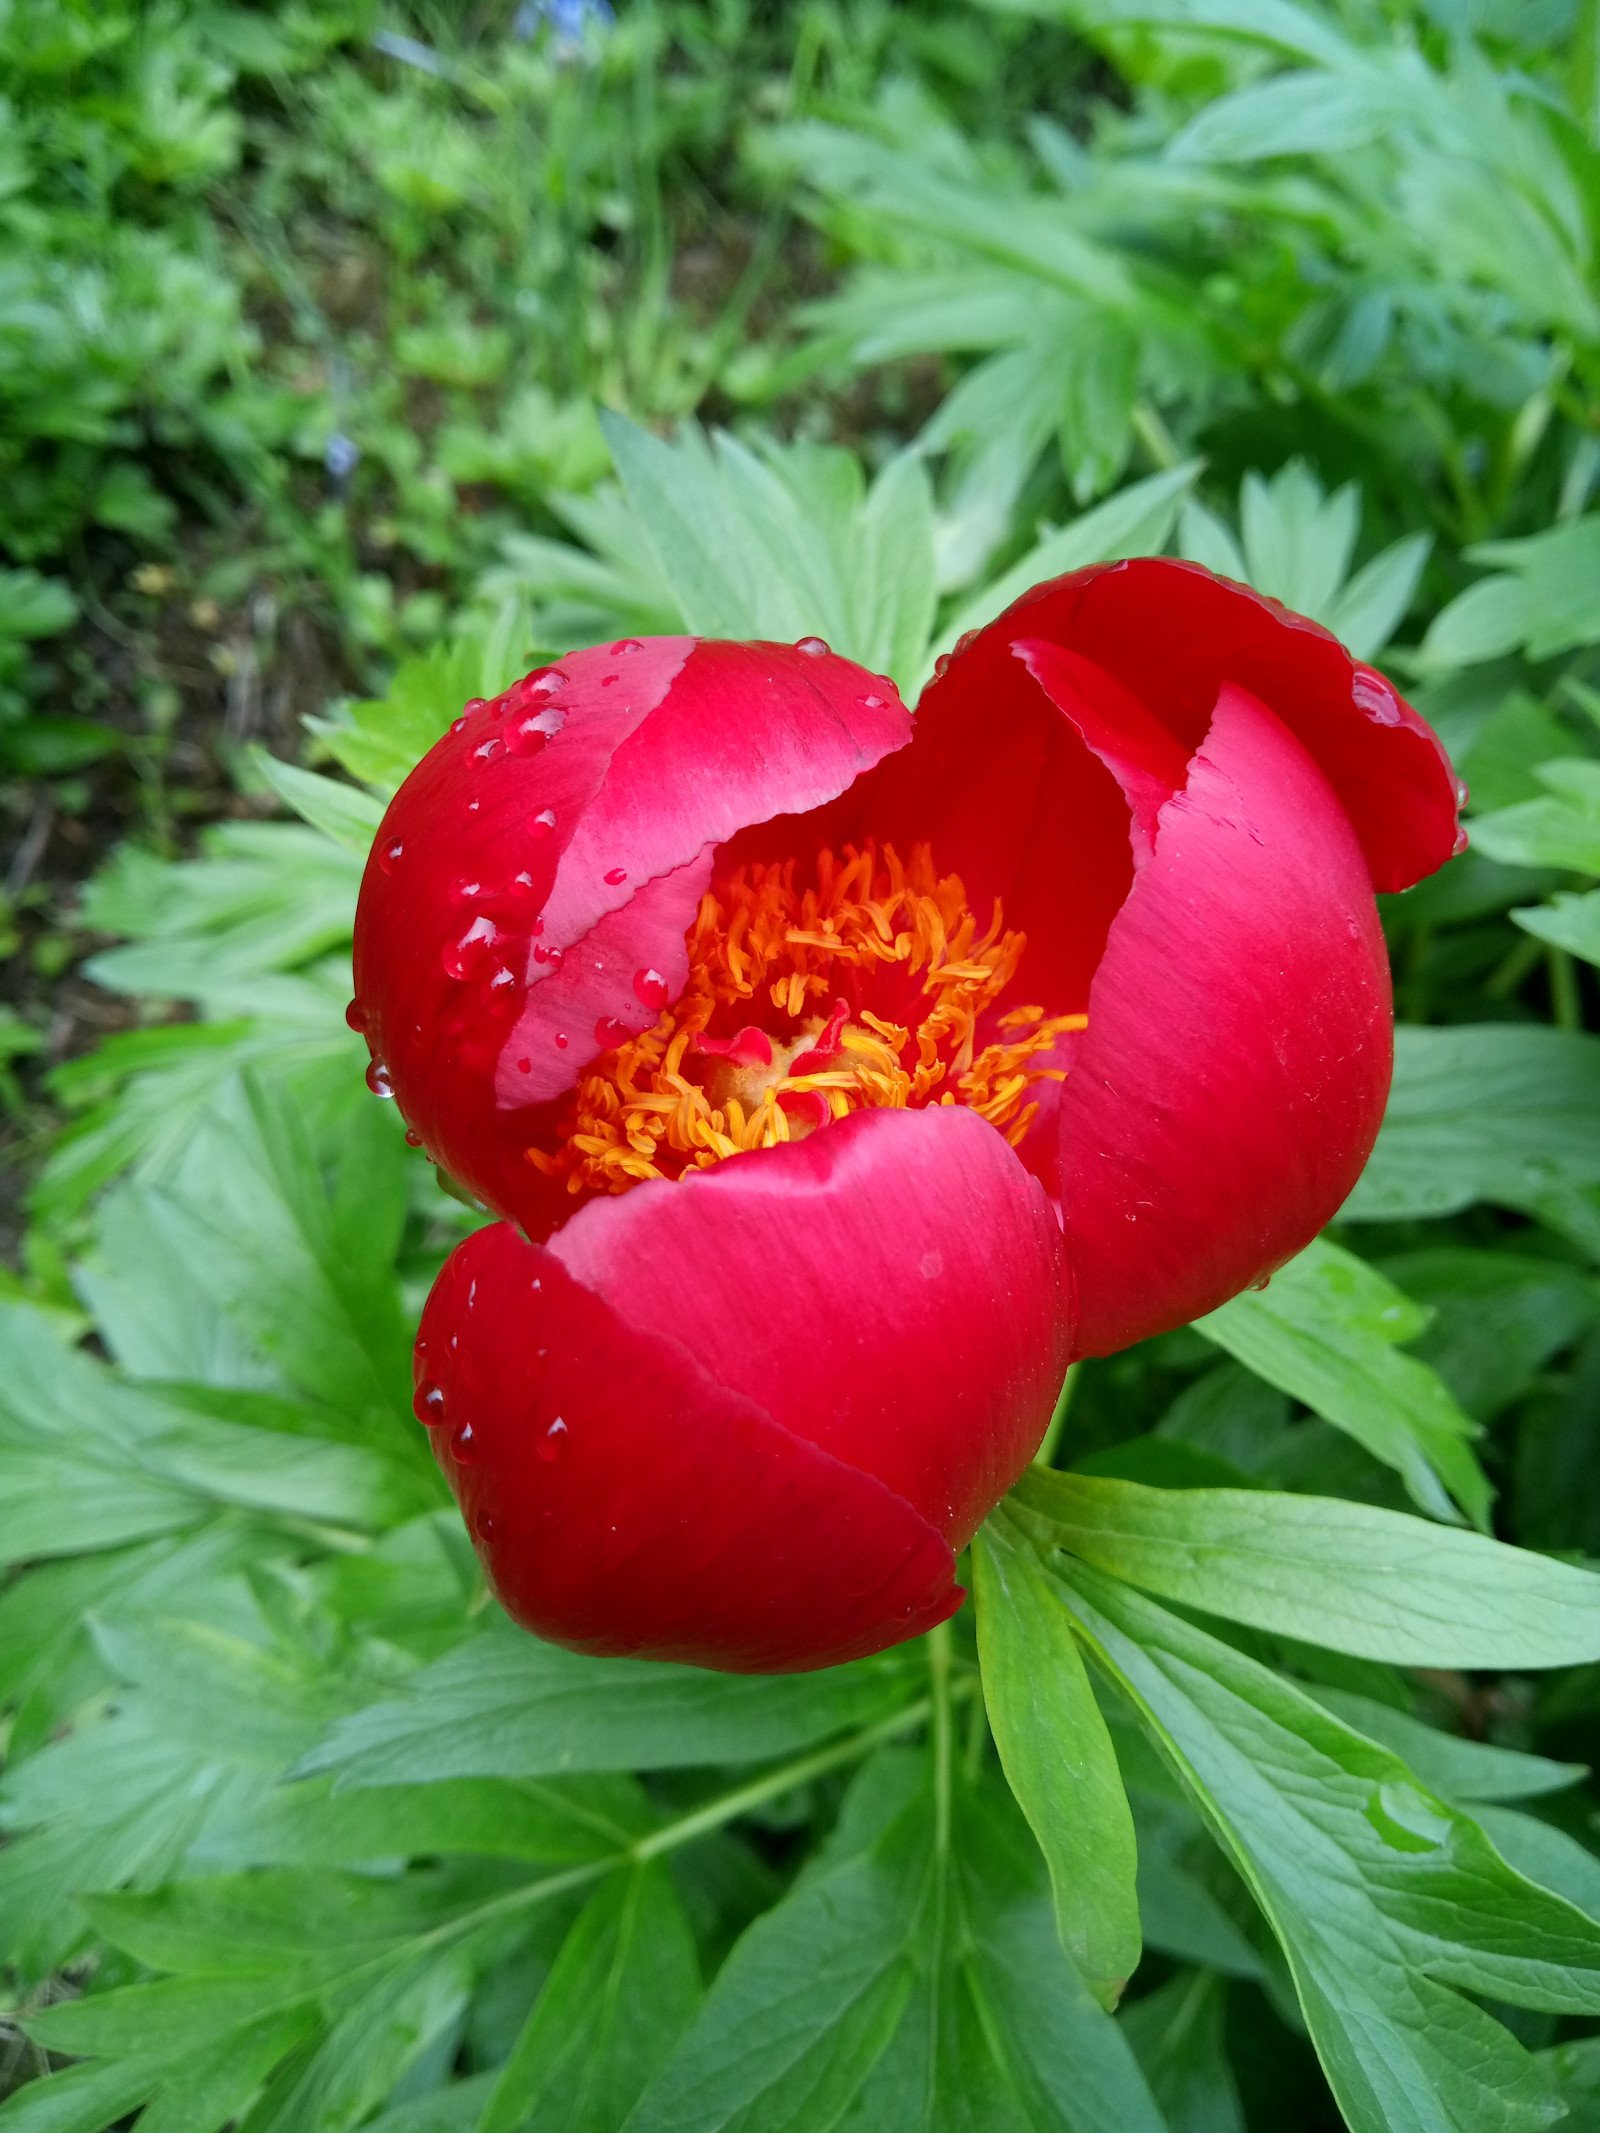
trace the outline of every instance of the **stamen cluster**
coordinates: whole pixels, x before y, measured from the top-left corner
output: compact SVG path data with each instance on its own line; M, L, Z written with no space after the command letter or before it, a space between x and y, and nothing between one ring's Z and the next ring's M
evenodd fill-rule
M672 1179L740 1152L782 1144L859 1109L961 1104L979 1112L1017 1145L1037 1114L1030 1088L1065 1071L1049 1061L1062 1034L1085 1027L1083 1014L1053 1016L1030 1004L988 1017L1015 977L1027 941L1006 926L999 901L981 933L960 876L936 874L928 845L917 843L906 858L869 840L859 848L820 851L803 886L797 861L741 867L706 891L690 934L687 987L650 1029L598 1058L581 1079L556 1152L530 1149L528 1160L577 1191L619 1192L645 1180Z

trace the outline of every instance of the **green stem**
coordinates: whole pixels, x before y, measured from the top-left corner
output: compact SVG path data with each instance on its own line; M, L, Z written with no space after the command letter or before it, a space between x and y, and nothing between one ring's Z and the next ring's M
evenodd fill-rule
M950 1622L944 1621L927 1635L927 1652L930 1680L931 1728L936 1852L941 1860L948 1855L950 1842L952 1757L951 1676L953 1645Z
M1053 1463L1054 1455L1068 1414L1080 1366L1074 1363L1066 1372L1055 1407L1033 1461L1034 1466L1049 1468Z
M1549 950L1549 980L1552 1014L1556 1027L1577 1033L1583 1029L1583 1015L1576 968L1572 955L1563 949L1552 946Z

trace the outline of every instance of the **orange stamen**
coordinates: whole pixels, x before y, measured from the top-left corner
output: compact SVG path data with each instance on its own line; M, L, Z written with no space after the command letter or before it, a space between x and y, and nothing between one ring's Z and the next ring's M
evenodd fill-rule
M670 1179L745 1151L801 1138L819 1123L863 1109L959 1102L976 1110L1017 1145L1037 1114L1029 1090L1065 1070L1042 1063L1062 1034L1086 1027L1083 1013L1048 1017L1038 1005L1013 1008L995 1020L996 1038L977 1048L976 1024L1014 979L1026 942L1023 933L1006 930L999 903L981 934L959 876L936 876L926 844L913 846L908 860L871 843L817 855L815 886L797 887L795 862L744 867L706 892L688 936L689 976L684 991L649 1030L595 1059L579 1083L555 1153L530 1148L527 1160L572 1191L620 1192L643 1180ZM770 1061L759 1039L731 1045L728 1040L751 1028L768 1038ZM702 1053L696 1045L716 1024L716 1040Z

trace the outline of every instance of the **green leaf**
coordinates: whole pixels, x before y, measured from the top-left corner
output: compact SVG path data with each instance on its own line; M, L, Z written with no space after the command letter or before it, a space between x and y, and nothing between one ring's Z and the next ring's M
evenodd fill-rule
M1533 774L1550 795L1472 818L1471 831L1473 847L1505 864L1562 869L1600 876L1600 763L1586 758L1561 758L1538 765Z
M1484 1537L1363 1504L1259 1490L1171 1490L1042 1470L1027 1474L1015 1495L1043 1524L1035 1536L1147 1591L1261 1629L1362 1657L1418 1666L1485 1668L1551 1667L1600 1660L1600 1576Z
M381 802L357 786L303 769L275 757L263 749L252 754L251 765L295 814L338 844L365 856L384 812Z
M1557 895L1551 902L1540 906L1518 908L1511 914L1516 923L1529 933L1591 964L1600 966L1600 888L1586 893Z
M831 2133L893 2035L912 1983L908 1950L926 1869L917 1807L908 1804L905 1767L892 1758L864 1772L838 1833L790 1894L748 1928L718 1973L700 2017L675 2049L626 2122L628 2133L757 2133Z
M117 2063L81 2063L50 2074L23 2087L0 2102L0 2133L100 2133L136 2108L156 2089L160 2078L159 2065L144 2057L132 2057Z
M1465 590L1436 617L1424 640L1421 656L1428 666L1439 669L1474 664L1522 647L1533 659L1544 659L1571 648L1600 641L1600 516L1591 516L1518 540L1485 543L1470 552L1474 559L1507 567Z
M477 2133L517 2133L524 2125L560 2127L567 2133L610 2133L622 2123L641 2091L696 2013L701 1994L694 1939L664 1866L651 1864L616 1877L591 1898L572 1928L480 2118Z
M1483 1199L1517 1207L1555 1189L1600 1183L1600 1038L1537 1026L1489 1025L1397 1030L1395 1085L1375 1151L1343 1214L1354 1220L1397 1220L1450 1214Z
M1350 1731L1288 1682L1084 1565L1063 1579L1063 1599L1075 1623L1186 1782L1249 1884L1284 1948L1312 2039L1352 2133L1454 2133L1463 2124L1536 2129L1557 2115L1547 2079L1522 2047L1462 1993L1566 2012L1600 2006L1600 1926L1507 1867L1475 1824L1418 1786L1398 1758Z
M1436 1516L1453 1517L1452 1496L1476 1523L1486 1524L1490 1491L1470 1446L1480 1427L1462 1411L1437 1373L1397 1347L1423 1329L1427 1316L1369 1264L1321 1239L1278 1271L1267 1288L1242 1294L1197 1322L1199 1330L1259 1376L1301 1400L1401 1475L1415 1502Z
M1012 1535L1002 1512L995 1514L973 1542L973 1567L984 1697L1003 1767L1049 1866L1060 1944L1098 2001L1113 2007L1140 1959L1140 1929L1135 1887L1136 1854L1132 1819L1109 1735L1095 1702L1075 1639L1032 1548Z
M905 1698L906 1666L896 1657L788 1677L729 1676L654 1662L592 1659L546 1644L503 1625L491 1628L411 1677L401 1695L340 1720L300 1766L302 1773L336 1770L341 1784L361 1786L472 1775L529 1777L578 1770L614 1770L753 1761L775 1756L884 1715Z

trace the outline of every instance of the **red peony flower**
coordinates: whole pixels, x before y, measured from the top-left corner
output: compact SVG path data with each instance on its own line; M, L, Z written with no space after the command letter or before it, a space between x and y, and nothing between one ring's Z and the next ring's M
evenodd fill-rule
M1194 566L1150 559L1105 566L1040 586L942 662L912 722L891 686L809 640L794 647L660 638L576 654L464 712L391 803L361 889L352 1016L373 1049L372 1083L395 1096L433 1157L506 1219L458 1248L429 1299L417 1348L418 1406L501 1599L517 1619L558 1642L749 1671L821 1666L930 1628L960 1604L954 1556L1032 1456L1069 1355L1102 1353L1202 1314L1302 1249L1344 1200L1376 1136L1391 1073L1390 982L1372 891L1403 887L1446 860L1457 842L1455 784L1437 739L1388 684L1315 626Z

